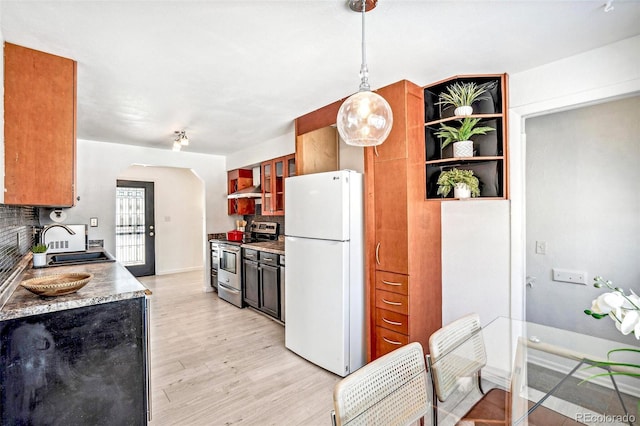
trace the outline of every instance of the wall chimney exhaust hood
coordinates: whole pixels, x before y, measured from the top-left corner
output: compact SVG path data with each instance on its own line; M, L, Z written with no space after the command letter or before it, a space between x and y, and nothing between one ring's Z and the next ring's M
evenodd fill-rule
M253 174L253 186L242 189L235 192L227 196L228 199L251 198L262 198L262 192L260 184L260 166L252 168Z

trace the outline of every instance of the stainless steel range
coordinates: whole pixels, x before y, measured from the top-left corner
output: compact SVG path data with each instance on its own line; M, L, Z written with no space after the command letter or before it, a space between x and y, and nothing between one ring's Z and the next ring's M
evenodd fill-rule
M219 247L218 286L218 294L220 298L242 308L243 307L242 282L242 267L241 242L222 240L218 240ZM278 223L272 222L252 222L250 226L250 232L243 240L244 243L260 241L273 241L278 239Z

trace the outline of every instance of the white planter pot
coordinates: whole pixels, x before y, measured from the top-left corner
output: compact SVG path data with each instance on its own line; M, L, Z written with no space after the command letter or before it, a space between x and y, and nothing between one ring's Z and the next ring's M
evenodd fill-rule
M473 141L469 140L465 141L453 142L453 156L457 158L460 157L473 157Z
M457 183L454 188L454 197L457 198L461 199L470 198L471 194L470 188L469 188L467 184L461 183Z
M461 107L457 107L454 111L455 116L468 116L472 115L474 109L470 106L459 106Z
M33 253L33 267L42 267L46 265L46 253Z

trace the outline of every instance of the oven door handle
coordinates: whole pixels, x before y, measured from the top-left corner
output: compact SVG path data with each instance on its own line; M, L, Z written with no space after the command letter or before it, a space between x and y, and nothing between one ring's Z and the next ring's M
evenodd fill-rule
M223 287L224 289L225 290L235 294L241 293L241 291L228 286L220 282L219 281L219 286Z

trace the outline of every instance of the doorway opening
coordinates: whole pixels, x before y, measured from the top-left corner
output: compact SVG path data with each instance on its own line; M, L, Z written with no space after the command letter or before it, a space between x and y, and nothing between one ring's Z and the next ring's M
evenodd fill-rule
M116 191L116 258L135 276L142 276L155 275L155 243L154 204L154 182L118 180Z

